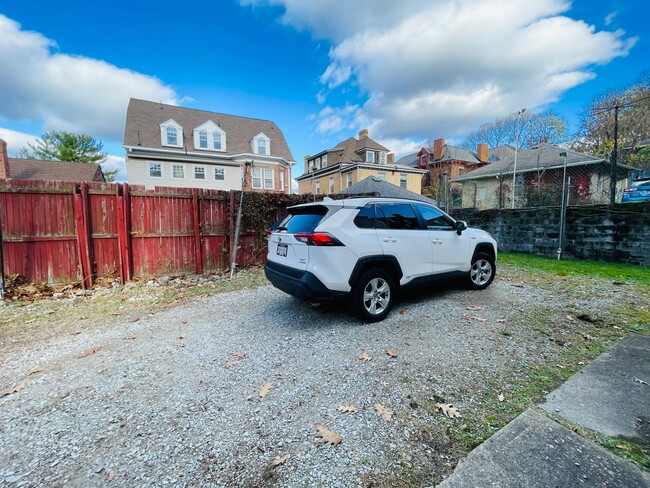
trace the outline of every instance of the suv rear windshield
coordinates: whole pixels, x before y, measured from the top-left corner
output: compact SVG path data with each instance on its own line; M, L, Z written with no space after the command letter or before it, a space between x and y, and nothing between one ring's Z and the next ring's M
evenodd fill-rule
M312 233L316 227L320 222L328 210L326 206L310 206L308 207L303 207L290 209L290 213L282 219L274 226L274 230L279 231L285 231L290 234L301 233Z

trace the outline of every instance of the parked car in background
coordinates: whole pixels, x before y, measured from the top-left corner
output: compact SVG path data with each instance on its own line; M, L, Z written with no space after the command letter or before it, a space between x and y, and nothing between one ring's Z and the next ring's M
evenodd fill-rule
M643 201L650 200L650 178L641 178L636 180L624 189L622 198L622 202L638 202Z
M352 312L363 321L376 322L384 319L393 305L400 289L442 280L463 278L470 289L481 290L492 284L496 272L497 242L485 231L469 228L465 222L457 221L433 205L414 200L376 197L339 200L326 198L322 201L290 207L288 214L270 232L265 275L275 287L296 297L313 302L347 300Z

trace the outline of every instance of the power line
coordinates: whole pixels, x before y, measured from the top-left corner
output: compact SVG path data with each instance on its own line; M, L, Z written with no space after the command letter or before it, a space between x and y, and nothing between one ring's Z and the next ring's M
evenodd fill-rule
M616 109L627 108L645 100L650 99L650 95L648 95L635 100L621 104L616 104L613 106L597 110L592 110L592 115L597 115L601 113L608 112Z

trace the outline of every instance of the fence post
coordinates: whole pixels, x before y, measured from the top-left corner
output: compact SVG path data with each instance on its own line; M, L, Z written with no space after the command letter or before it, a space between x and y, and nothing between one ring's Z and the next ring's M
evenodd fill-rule
M229 268L232 261L232 257L234 241L235 212L235 195L234 190L230 190L230 216L228 224L229 224L229 245L228 264Z
M128 183L118 184L117 197L117 222L118 244L118 252L120 264L120 277L122 284L132 279L132 263L130 245L130 220L131 216L130 209L130 197Z
M86 183L80 183L75 186L74 202L77 240L79 257L82 276L81 282L83 290L92 285L93 281L92 277L93 273L92 265L93 261L92 256L92 246L90 236L90 224L87 187ZM80 187L80 193L75 192Z
M196 263L196 274L203 274L202 251L202 246L200 232L200 205L198 197L198 190L194 189L192 191L193 224L194 228L195 257Z

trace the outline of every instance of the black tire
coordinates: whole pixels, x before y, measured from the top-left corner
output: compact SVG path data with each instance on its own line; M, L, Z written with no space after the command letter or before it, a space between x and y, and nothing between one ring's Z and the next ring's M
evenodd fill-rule
M483 253L476 253L472 259L470 271L467 280L468 288L476 290L481 290L486 288L491 284L495 277L496 273L496 266L494 260L490 255Z
M389 273L382 269L374 268L363 273L359 278L353 289L351 300L352 300L351 307L354 314L361 320L365 322L378 322L383 320L387 316L391 309L395 299L397 291L394 279Z

